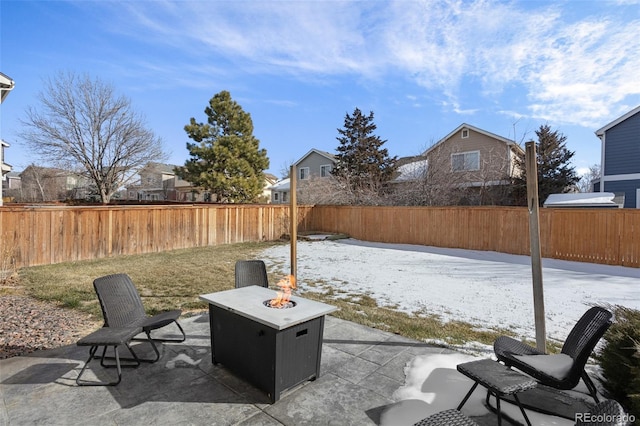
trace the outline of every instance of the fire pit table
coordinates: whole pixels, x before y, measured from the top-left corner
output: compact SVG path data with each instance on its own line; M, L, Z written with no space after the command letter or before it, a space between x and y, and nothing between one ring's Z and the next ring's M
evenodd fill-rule
M267 393L272 403L278 401L282 392L308 380L319 378L324 322L324 316L338 309L333 306L295 296L290 297L290 305L285 308L271 308L268 303L275 295L276 291L257 286L248 286L209 294L201 295L200 299L209 303L212 360L214 364L221 363L235 374Z

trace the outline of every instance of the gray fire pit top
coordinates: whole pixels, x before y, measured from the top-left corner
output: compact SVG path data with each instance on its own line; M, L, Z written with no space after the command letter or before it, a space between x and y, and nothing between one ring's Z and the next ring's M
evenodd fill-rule
M275 329L282 330L336 311L338 307L292 295L291 300L295 302L297 306L283 309L272 308L264 305L265 301L275 298L278 291L257 286L249 286L204 295L200 295L200 299L220 308L225 309Z

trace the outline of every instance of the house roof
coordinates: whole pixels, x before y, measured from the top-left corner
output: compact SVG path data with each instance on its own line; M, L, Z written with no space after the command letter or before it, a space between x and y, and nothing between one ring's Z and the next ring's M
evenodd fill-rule
M154 162L149 162L141 169L143 170L147 169L148 170L154 170L152 171L168 174L175 174L174 169L175 167L179 167L174 165Z
M265 176L265 180L271 184L277 183L278 179L275 175L269 173L265 173L264 176Z
M465 128L484 135L497 140L501 141L517 150L523 152L522 148L514 141L484 130L468 124L467 123L463 123L437 142L435 144L425 151L424 155L425 155L434 149L439 145L449 139L458 132Z
M4 100L8 95L9 92L15 87L15 83L11 78L0 72L0 103L4 101Z
M285 178L267 188L273 191L289 191L290 189L290 180L289 178Z
M545 207L619 207L619 205L614 199L616 195L610 192L595 192L593 193L571 193L551 194L545 201L543 205Z
M292 165L296 166L300 163L306 158L313 153L315 153L325 157L331 161L335 163L336 161L335 155L328 152L323 151L315 149L312 149L309 151L297 161Z
M625 114L599 129L595 133L601 140L604 135L604 133L613 127L629 118L638 113L640 113L640 105Z
M392 181L396 182L414 181L424 177L427 169L428 163L426 157L420 156L413 156L411 157L403 157L398 159L396 163L398 167L397 170L398 175Z

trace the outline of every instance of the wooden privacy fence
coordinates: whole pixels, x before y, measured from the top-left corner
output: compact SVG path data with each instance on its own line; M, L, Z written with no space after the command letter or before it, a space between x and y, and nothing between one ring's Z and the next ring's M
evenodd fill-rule
M271 241L279 239L283 234L289 234L289 207L274 205L156 205L150 206L44 207L0 207L0 256L11 256L15 261L15 267L21 267L124 255L165 251L178 249L244 242ZM304 220L304 212L310 209L301 206L299 216Z
M15 267L21 267L141 253L254 241L272 241L290 233L289 205L182 205L153 206L47 207L0 207L0 267L7 263L7 255L15 259ZM298 232L320 231L346 234L354 238L369 241L411 244L490 251L529 255L528 209L512 207L381 207L359 206L298 206ZM543 257L635 267L640 267L640 209L540 209L541 248Z
M528 209L523 207L378 207L356 206L315 206L308 218L307 228L330 232L347 234L356 239L389 243L401 243L499 252L524 255L530 255ZM634 267L640 267L640 209L540 209L541 250L542 257Z

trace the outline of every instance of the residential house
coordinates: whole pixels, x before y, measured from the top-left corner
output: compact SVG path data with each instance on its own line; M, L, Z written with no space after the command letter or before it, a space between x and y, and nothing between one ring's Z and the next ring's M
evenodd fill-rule
M423 201L428 204L490 204L499 203L505 197L513 176L518 172L515 159L518 154L523 154L522 148L513 141L471 125L463 123L419 156L398 159L398 174L392 182L395 194L408 194L419 186L422 191L428 192ZM419 181L423 185L416 185ZM438 200L433 199L440 196Z
M0 206L4 205L3 204L3 191L6 185L6 175L12 171L12 166L4 162L5 154L5 147L9 147L9 144L0 139L0 178L2 184L0 186Z
M327 179L331 176L331 172L337 161L334 154L315 149L312 149L297 161L292 166L296 176L296 181L298 192L304 191L305 184L309 184L313 181L317 181L320 179ZM271 191L271 202L275 204L290 202L290 179L286 178L276 183L269 188Z
M140 179L136 184L127 186L126 191L126 200L149 201L157 201L176 200L176 191L175 186L176 178L173 165L152 162L148 162L138 173Z
M86 199L90 192L90 183L87 178L79 174L56 168L51 168L31 165L19 174L20 182L20 196L16 198L23 202L37 202L60 201L68 199Z
M176 176L174 178L173 188L175 189L175 201L182 202L210 202L212 201L210 193L206 191L199 187L196 187L191 183Z
M261 201L268 203L270 203L272 199L272 192L271 187L278 182L278 178L273 174L265 173L265 183L263 191L261 197Z
M290 202L290 178L286 178L277 182L270 187L269 188L271 195L271 203L276 204L286 204Z
M12 166L5 163L5 147L9 147L9 144L0 139L0 181L2 181L3 185L0 185L0 206L4 205L3 204L3 188L6 174L12 170ZM10 78L4 74L0 73L0 105L5 99L9 93L15 86L15 82Z
M0 103L4 102L5 98L7 97L10 91L14 89L15 85L15 83L11 78L4 74L0 72Z
M134 185L128 186L126 190L126 199L130 200L147 201L166 201L189 202L216 202L211 193L177 176L173 170L178 166L167 164L150 162L139 171L140 180ZM263 199L270 200L271 192L268 188L276 182L277 178L270 174L265 174L265 188L263 192Z
M595 180L594 191L603 192L624 193L624 208L640 208L640 105L632 110L594 132L601 139L601 177L599 181Z
M2 191L5 202L9 201L11 202L16 201L20 194L21 188L21 182L20 173L11 171L6 174L2 183Z

